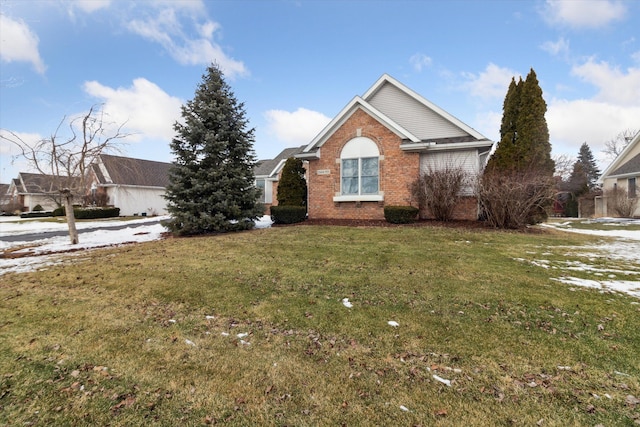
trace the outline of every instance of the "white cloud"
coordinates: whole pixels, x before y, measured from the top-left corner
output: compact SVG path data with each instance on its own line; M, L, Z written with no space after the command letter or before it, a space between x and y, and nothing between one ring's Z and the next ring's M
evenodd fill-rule
M599 89L596 100L621 105L638 106L640 103L640 68L629 68L626 73L622 71L617 67L613 67L606 62L595 62L590 58L586 63L573 67L572 74L593 85Z
M555 42L549 41L545 42L539 47L543 50L554 56L568 56L570 48L569 47L569 41L561 37Z
M640 65L640 51L636 51L638 52L634 52L631 56L632 60L636 63Z
M621 1L607 0L547 0L542 12L544 17L549 23L567 25L574 28L599 28L607 25L614 21L620 20L624 18L627 9L625 4Z
M582 143L587 142L594 154L602 160L601 152L604 147L604 142L613 138L622 131L626 129L637 128L640 111L640 103L630 107L601 101L584 99L576 100L553 99L549 104L546 116L554 153L576 156Z
M415 71L420 72L425 68L430 67L432 63L432 59L428 56L424 54L420 53L416 53L410 57L409 62L413 67Z
M268 123L267 124L268 132L275 135L281 141L288 144L295 144L300 145L308 143L329 123L331 119L321 113L303 108L299 108L293 112L281 110L269 110L264 113Z
M149 40L160 44L175 60L184 65L208 65L213 62L219 66L226 76L232 79L238 76L248 75L248 71L243 62L232 59L214 39L215 34L220 28L219 24L210 20L205 20L201 23L195 23L195 31L198 35L193 37L184 29L180 14L181 10L173 7L182 3L178 2L169 7L165 7L158 11L154 17L132 20L126 25L129 30ZM194 13L199 9L189 8L185 12ZM191 16L189 22L196 21L197 17Z
M132 139L137 140L149 138L170 141L175 134L173 125L180 117L181 100L168 94L155 84L143 78L133 80L133 85L128 88L113 88L103 85L96 81L85 82L83 89L90 95L99 99L104 103L104 112L118 125L126 123L127 132L133 132Z
M76 0L72 2L71 1L70 5L86 13L92 13L96 11L102 9L107 8L111 5L111 0Z
M4 62L30 62L38 73L44 74L46 67L41 57L38 49L39 39L23 20L14 20L3 14L0 14L0 28L2 28L2 35L0 38L0 59Z
M6 140L5 138L12 140L18 139L31 146L44 138L39 133L30 133L11 131L4 129L0 129L0 183L9 183L11 179L16 178L19 172L32 172L33 168L21 154L19 147L13 143Z
M503 99L506 94L512 78L518 78L519 74L511 69L500 67L490 62L484 71L477 75L472 73L464 73L463 75L468 81L462 86L469 91L471 95L484 99Z

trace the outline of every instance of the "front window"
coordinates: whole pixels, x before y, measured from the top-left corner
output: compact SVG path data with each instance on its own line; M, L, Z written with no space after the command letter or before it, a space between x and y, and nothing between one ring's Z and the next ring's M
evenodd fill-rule
M379 194L379 153L377 145L370 139L362 137L358 137L348 142L343 149L341 153L341 195L346 196L376 195Z
M636 192L636 179L635 177L633 178L629 178L628 181L628 197L631 198L635 198L637 193Z
M256 181L256 187L260 190L260 194L258 199L260 203L265 203L266 199L265 198L266 194L265 193L265 187L266 183L264 179L259 179L257 180Z

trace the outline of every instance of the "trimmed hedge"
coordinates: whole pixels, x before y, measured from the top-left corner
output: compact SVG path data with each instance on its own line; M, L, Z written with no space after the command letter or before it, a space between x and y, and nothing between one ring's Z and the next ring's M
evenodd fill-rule
M384 211L385 221L396 224L405 224L409 223L414 222L419 211L419 209L415 207L411 206L385 206Z
M92 219L107 218L118 217L120 212L120 208L114 207L109 208L102 208L80 209L74 209L74 215L76 219ZM66 215L65 207L60 207L53 211L53 216L62 216Z
M50 217L54 216L54 215L52 211L33 211L31 212L27 212L20 215L21 218L39 218Z
M271 206L270 210L271 216L272 221L276 224L290 224L302 222L306 219L306 207L302 206L281 206Z

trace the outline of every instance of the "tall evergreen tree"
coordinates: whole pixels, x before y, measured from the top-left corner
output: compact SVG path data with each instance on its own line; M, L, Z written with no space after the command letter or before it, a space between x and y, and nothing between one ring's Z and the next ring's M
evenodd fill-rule
M595 189L597 185L597 181L601 173L598 167L592 152L588 144L585 142L581 145L576 163L580 163L583 170L586 178L586 182L589 190Z
M515 78L512 78L503 105L503 114L500 131L500 140L497 149L489 161L488 169L492 170L496 168L499 170L506 170L512 168L516 150L516 134L517 136L516 124L520 107L520 96L522 80L521 79L516 83Z
M516 123L517 138L515 143L519 146L517 162L520 168L535 166L540 172L552 175L556 166L551 158L551 147L548 128L545 116L547 108L535 71L531 69L522 85L520 97L520 106Z
M257 202L259 191L254 185L254 169L256 160L253 148L254 129L249 129L243 103L238 102L217 65L211 65L203 76L193 99L182 106L182 122L177 122L173 125L177 135L171 142L171 148L176 158L170 172L170 183L167 187L165 197L168 201L168 210L173 217L167 227L176 234L187 235L240 230L252 228L255 220L262 212Z
M552 175L554 168L554 163L551 157L551 148L548 129L545 117L546 107L535 71L531 69L525 80L519 79L518 83L512 79L503 103L503 115L500 132L501 139L487 166L487 171L512 172L535 169L547 175Z
M305 169L302 160L291 157L284 164L278 185L277 198L279 206L306 206L307 196L307 185L305 177Z

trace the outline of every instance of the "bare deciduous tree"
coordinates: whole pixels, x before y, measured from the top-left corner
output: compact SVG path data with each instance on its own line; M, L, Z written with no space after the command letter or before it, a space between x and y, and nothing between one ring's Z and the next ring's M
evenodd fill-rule
M555 194L553 178L544 173L534 170L514 171L510 173L486 173L478 180L477 189L477 196L484 215L489 224L496 228L519 229L542 221L546 216L546 211L553 202Z
M78 235L75 225L75 218L73 210L73 198L84 196L87 188L88 169L101 153L108 150L117 148L117 143L122 139L130 135L122 132L125 123L118 125L108 121L102 105L93 105L88 112L74 118L63 117L55 131L49 138L44 138L32 143L26 141L14 132L5 129L0 134L0 138L16 146L19 150L17 156L23 158L36 170L40 173L51 177L54 188L61 196L65 208L71 244L78 244ZM65 132L61 131L66 123L69 129Z
M440 168L430 168L411 185L412 196L417 199L420 207L427 209L436 220L445 221L452 221L455 208L458 204L465 186L469 184L469 176L463 167L447 164Z
M604 148L602 151L606 156L610 160L614 160L624 149L638 132L638 130L630 129L626 129L618 134L612 139L604 143Z
M618 187L611 189L605 190L604 195L609 205L616 213L618 215L623 218L632 218L637 207L640 202L640 197L630 197L629 191Z

